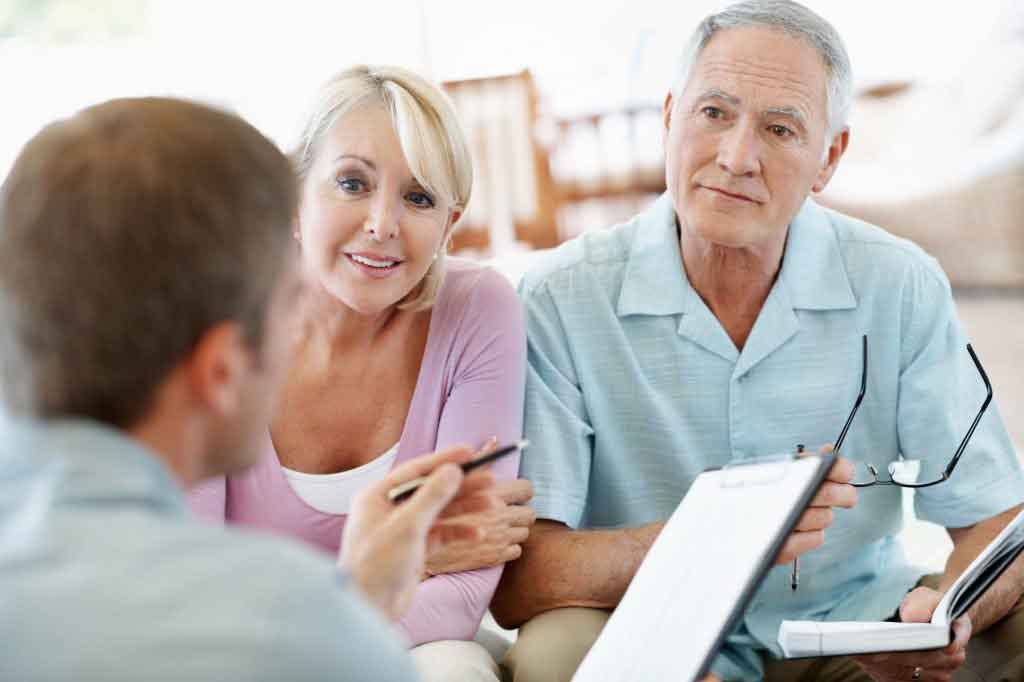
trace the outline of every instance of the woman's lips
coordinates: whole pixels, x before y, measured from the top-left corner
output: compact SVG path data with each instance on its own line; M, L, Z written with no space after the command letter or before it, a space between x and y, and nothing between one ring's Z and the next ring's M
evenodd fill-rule
M373 278L379 279L386 278L394 274L401 266L403 261L394 259L384 256L374 254L352 253L346 253L345 255L348 262L359 272Z

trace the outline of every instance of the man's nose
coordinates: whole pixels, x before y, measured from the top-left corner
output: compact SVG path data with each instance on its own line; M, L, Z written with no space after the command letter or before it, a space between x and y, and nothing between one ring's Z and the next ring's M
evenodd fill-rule
M760 169L760 143L754 125L737 124L723 134L720 138L717 161L719 167L733 175L744 176L756 174Z

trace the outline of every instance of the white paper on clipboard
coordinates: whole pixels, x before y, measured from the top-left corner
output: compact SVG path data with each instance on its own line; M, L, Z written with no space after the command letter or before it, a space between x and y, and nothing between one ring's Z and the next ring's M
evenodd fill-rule
M835 460L835 455L779 459L733 466L699 475L649 551L624 596L573 678L572 682L689 682L704 673L727 635L733 629L781 547Z

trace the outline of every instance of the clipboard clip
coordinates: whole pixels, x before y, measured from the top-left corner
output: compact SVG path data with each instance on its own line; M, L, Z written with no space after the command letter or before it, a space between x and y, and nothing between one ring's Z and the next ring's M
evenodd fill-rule
M790 453L782 453L730 462L721 467L722 474L720 486L724 488L731 487L741 487L774 483L785 479L788 474L789 468L788 464L794 460L794 455Z

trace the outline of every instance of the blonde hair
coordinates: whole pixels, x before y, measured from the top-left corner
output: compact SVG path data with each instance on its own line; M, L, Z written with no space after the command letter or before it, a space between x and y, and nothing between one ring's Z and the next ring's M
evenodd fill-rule
M435 84L402 67L357 65L336 74L319 89L300 136L299 143L290 156L300 182L305 179L312 165L323 137L343 117L359 106L373 102L381 104L389 113L404 156L416 180L431 193L446 200L455 210L464 211L470 198L473 176L472 162L465 137L449 98ZM430 308L435 301L445 276L447 246L455 223L447 227L440 251L419 285L398 304L401 309L417 311Z

